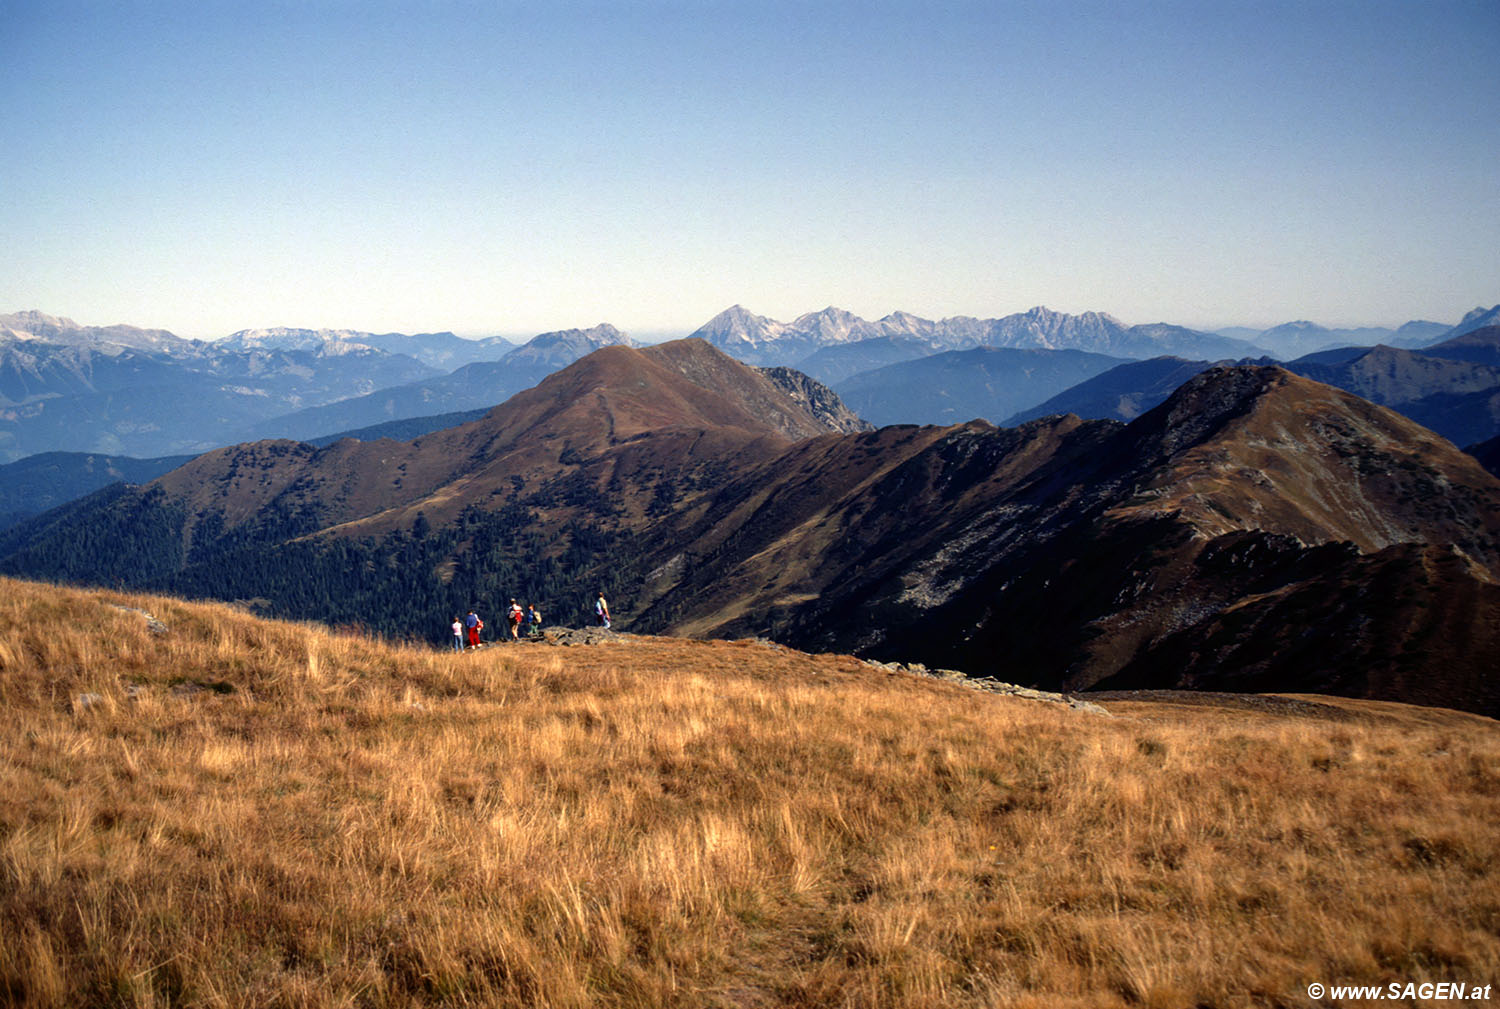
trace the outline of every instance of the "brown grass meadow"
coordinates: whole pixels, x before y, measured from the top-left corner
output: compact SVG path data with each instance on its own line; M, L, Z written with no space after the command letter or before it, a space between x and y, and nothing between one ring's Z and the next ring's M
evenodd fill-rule
M0 1003L40 1007L757 1006L1309 1006L1308 982L1500 981L1500 724L1453 712L1344 701L1253 710L1171 703L1108 702L1113 718L758 644L641 638L590 647L494 646L465 656L253 617L230 607L2 581L0 594ZM168 626L160 635L122 605L148 610Z

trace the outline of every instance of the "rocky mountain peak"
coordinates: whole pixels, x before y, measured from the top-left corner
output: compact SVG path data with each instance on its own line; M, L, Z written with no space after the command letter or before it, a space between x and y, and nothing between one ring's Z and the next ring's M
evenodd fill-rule
M1141 417L1134 425L1141 439L1155 442L1161 457L1172 455L1188 447L1202 442L1219 430L1231 419L1248 413L1258 399L1292 379L1290 374L1275 366L1227 366L1210 368L1187 380L1162 404Z
M913 328L932 325L931 321L902 310L899 310L891 313L879 320L881 323Z
M783 324L751 312L737 304L716 315L691 335L708 341L716 346L722 347L729 344L744 343L755 345L781 336L788 328Z
M1076 316L1037 306L1025 312L1014 314L991 322L983 342L992 346L1009 347L1033 347L1045 349L1074 349L1102 352L1109 352L1127 331L1124 325L1105 313L1087 312Z
M857 416L831 389L802 372L790 368L778 366L758 370L793 401L804 408L816 419L825 425L830 432L847 434L875 430L873 425Z
M1089 323L1100 323L1124 326L1120 321L1107 313L1092 311L1086 311L1075 316L1053 310L1045 306L1036 306L1023 313L1018 313L1024 318L1036 321L1046 326L1055 327L1066 324L1071 320L1077 320Z
M1456 327L1445 335L1450 338L1487 326L1500 325L1500 303L1487 309L1482 306L1477 307L1466 314Z
M10 330L16 337L65 346L89 348L112 354L111 347L174 353L192 350L193 343L164 330L139 328L125 325L101 326L86 326L66 317L55 317L34 309L0 316L0 330Z
M293 350L320 353L337 353L347 351L352 345L367 346L363 341L372 334L349 330L315 329L288 327L266 327L237 331L218 343L216 347L226 350Z
M623 333L611 324L602 323L588 329L571 329L540 334L530 340L526 345L540 348L557 346L563 344L589 344L599 347L615 345L630 345L632 341Z
M1500 561L1500 498L1479 489L1494 483L1476 462L1442 438L1402 416L1355 395L1272 366L1213 367L1186 382L1169 399L1125 429L1129 455L1150 469L1149 494L1124 511L1180 515L1208 536L1273 527L1309 543L1349 542L1366 552L1411 542L1451 542L1493 570ZM1445 500L1442 509L1429 508L1428 501Z
M4 326L23 333L34 335L37 331L56 330L76 330L84 328L70 318L52 316L37 310L26 310L19 312L0 316L0 326Z
M210 351L257 356L287 355L306 356L323 359L346 358L374 359L400 355L401 351L391 351L376 345L374 334L345 330L288 330L261 330L242 339L232 337L209 345Z
M793 321L790 328L806 334L821 343L841 343L865 338L874 334L865 320L845 310L830 306L818 312L806 314Z

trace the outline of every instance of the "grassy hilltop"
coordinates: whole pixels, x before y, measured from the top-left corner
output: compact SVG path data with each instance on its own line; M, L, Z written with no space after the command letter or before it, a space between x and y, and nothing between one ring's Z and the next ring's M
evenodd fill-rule
M641 638L588 647L493 647L464 656L252 617L229 607L0 580L0 1003L33 1006L1161 1006L1306 1006L1308 982L1500 981L1500 723L1450 711L1321 698L1234 702L1107 701L1111 717L752 643Z

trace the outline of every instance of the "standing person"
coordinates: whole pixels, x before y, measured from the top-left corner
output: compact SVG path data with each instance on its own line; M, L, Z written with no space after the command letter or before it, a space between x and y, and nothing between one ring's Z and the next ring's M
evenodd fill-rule
M598 594L595 604L596 618L599 626L609 629L610 625L610 617L607 602L601 589Z
M483 627L483 623L472 608L467 614L465 621L468 632L468 639L469 647L474 648L480 646L480 633Z
M462 620L459 616L455 616L452 621L451 628L453 638L452 643L453 650L460 652L464 650L464 625Z
M541 615L534 605L528 604L527 611L528 633L529 637L536 638L541 636Z
M510 630L512 641L518 641L520 636L519 632L523 616L523 610L514 598L510 603L509 616Z

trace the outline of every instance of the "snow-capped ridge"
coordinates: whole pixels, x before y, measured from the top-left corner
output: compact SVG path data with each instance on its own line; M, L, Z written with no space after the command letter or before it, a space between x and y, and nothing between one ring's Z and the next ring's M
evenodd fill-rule
M358 349L375 349L366 341L375 334L350 330L312 329L285 327L271 327L241 330L220 341L218 346L226 350L284 350L317 352L326 355L345 353Z
M955 315L936 322L904 311L895 311L874 322L833 306L799 316L789 324L753 314L738 304L722 312L691 334L753 364L795 364L825 348L856 345L871 340L918 341L932 353L988 347L1027 349L1077 350L1128 357L1147 357L1162 353L1193 353L1197 344L1209 346L1213 358L1260 355L1260 349L1247 343L1175 326L1130 327L1106 312L1090 311L1075 315L1040 306L994 320Z

